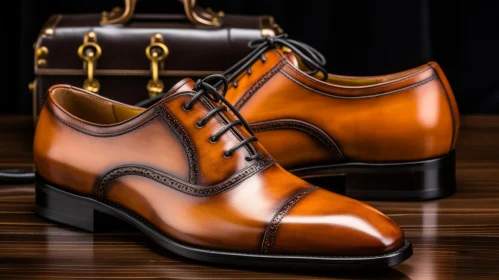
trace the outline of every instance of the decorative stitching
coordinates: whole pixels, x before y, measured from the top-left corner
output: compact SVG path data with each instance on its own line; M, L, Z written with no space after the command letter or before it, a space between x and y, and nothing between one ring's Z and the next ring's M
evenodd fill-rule
M186 153L189 165L189 183L196 184L198 179L199 174L198 161L196 151L194 146L191 140L186 131L183 127L178 121L169 111L165 106L155 107L155 110L163 121L174 133L183 146Z
M269 253L272 248L277 232L279 225L284 217L291 208L295 205L303 198L310 193L319 188L315 186L309 186L309 187L302 189L290 198L280 209L274 216L265 231L262 244L261 252L265 254L265 253Z
M276 64L268 71L257 80L241 97L234 105L235 108L239 110L252 96L254 94L273 76L285 65L285 61L282 59Z
M210 196L224 191L237 185L249 177L267 168L276 162L272 157L267 157L244 169L238 172L225 181L215 185L205 187L192 184L183 181L170 175L155 169L148 167L131 165L121 166L112 170L103 176L101 180L96 185L95 192L98 198L103 198L109 185L115 180L121 177L133 175L148 178L166 186L179 191L193 196L202 197Z
M319 128L309 123L303 121L291 119L278 119L280 120L275 120L250 124L254 132L270 131L275 130L291 129L301 131L306 133L314 137L324 145L333 155L335 159L339 160L343 159L343 155L341 151L333 139L330 138L329 135Z
M317 90L297 80L281 69L280 72L287 78L298 85L311 91L328 97L332 97L340 99L363 99L374 98L395 93L400 92L406 91L410 89L418 87L430 82L436 78L434 75L428 78L416 83L409 86L398 89L393 90L377 94L358 96L349 96L337 95Z

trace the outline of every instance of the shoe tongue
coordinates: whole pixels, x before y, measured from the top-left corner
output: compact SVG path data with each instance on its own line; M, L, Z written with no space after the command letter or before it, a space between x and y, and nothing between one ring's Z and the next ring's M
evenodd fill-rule
M286 51L278 50L284 55L282 56L286 57L289 62L294 66L298 68L299 68L299 63L298 59L296 55L293 51Z
M194 87L195 83L192 79L188 78L185 78L175 84L164 96L163 99L183 92L190 91L194 91Z
M297 56L293 51L280 51L285 58L294 66L298 69L304 72L307 72L311 70L302 62L302 61L301 57ZM323 74L319 72L319 73L311 75L314 77L322 80Z

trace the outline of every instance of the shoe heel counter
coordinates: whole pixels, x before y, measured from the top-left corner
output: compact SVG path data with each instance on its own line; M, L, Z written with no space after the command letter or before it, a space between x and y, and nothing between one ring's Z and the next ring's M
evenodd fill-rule
M67 154L60 145L63 138L61 135L61 130L65 126L61 126L61 123L56 116L57 109L56 102L53 98L52 91L58 88L66 88L69 86L61 85L56 85L49 89L44 103L41 108L34 133L33 148L34 161L37 174L43 178L52 182L57 183L61 173L60 164L62 155L66 156Z
M85 180L92 177L83 175L76 167L80 159L71 149L78 150L75 138L72 137L74 130L61 120L62 111L51 97L49 92L45 103L41 109L34 135L33 148L34 159L37 175L47 181L55 185L74 192L88 195L92 194L93 186L91 180Z
M453 125L452 130L453 128L453 134L451 142L451 145L449 150L453 150L455 148L459 132L460 126L460 118L458 106L454 94L446 76L440 66L435 62L430 62L429 65L433 69L437 76L437 80L441 85L448 101L449 110L452 115Z
M35 166L38 174L46 178L49 174L47 167L50 166L50 159L48 155L51 146L50 139L53 137L50 134L52 130L50 128L52 121L53 117L48 110L45 104L40 111L35 130L34 134L33 147L33 154Z

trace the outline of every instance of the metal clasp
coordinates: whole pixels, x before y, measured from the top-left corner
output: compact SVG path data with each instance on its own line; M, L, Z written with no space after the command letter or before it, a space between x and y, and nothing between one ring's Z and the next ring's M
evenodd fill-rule
M152 78L148 81L147 88L150 98L155 97L164 91L164 84L159 78L159 63L165 59L166 59L169 54L169 51L167 47L163 42L163 36L160 34L154 34L151 39L151 44L146 48L145 52L147 57L151 62L151 74Z
M42 46L35 50L35 59L38 67L45 67L47 63L46 59L48 55L49 51L47 47L43 46Z
M96 93L100 90L100 84L98 80L94 76L96 65L97 60L99 59L102 53L101 47L97 43L97 35L93 32L87 32L84 37L84 42L78 49L78 54L83 61L83 68L87 73L87 79L83 82L83 89Z

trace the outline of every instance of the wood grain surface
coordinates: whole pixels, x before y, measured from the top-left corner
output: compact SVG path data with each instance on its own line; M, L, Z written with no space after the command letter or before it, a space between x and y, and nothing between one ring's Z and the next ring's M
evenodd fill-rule
M376 271L358 271L350 272L301 270L264 270L210 265L187 260L158 247L134 229L124 226L107 233L92 234L43 220L34 214L34 185L0 185L0 279L227 279L421 279L425 280L440 279L499 279L499 116L464 116L457 151L457 170L458 191L454 196L440 200L417 202L368 202L387 214L402 226L408 239L414 243L414 255L408 261L392 268ZM32 123L29 117L0 117L0 167L32 167L31 152Z

